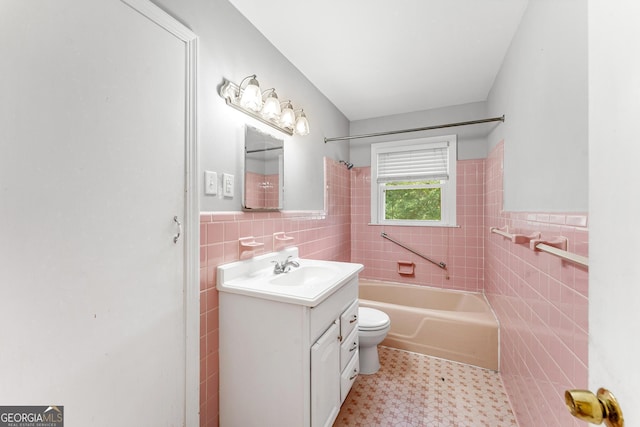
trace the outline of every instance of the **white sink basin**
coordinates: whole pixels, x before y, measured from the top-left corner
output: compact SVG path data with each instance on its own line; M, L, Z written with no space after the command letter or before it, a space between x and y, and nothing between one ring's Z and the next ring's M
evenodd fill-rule
M250 259L219 266L217 277L217 289L222 292L237 293L267 299L304 305L313 307L318 304L357 275L364 267L360 264L318 260L299 259L297 248L289 248L280 252L266 254ZM273 261L281 262L290 257L298 263L300 267L291 267L290 271L286 273L275 274Z
M321 265L302 265L296 268L294 267L289 272L276 275L276 276L269 280L271 284L279 286L300 286L316 284L321 284L331 280L333 276L339 273L339 269Z

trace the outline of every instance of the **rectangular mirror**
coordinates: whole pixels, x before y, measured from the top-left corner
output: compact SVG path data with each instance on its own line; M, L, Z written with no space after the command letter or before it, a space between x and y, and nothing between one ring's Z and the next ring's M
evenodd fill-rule
M245 126L243 209L255 211L268 211L281 210L283 206L284 182L283 172L284 168L284 141L250 126Z

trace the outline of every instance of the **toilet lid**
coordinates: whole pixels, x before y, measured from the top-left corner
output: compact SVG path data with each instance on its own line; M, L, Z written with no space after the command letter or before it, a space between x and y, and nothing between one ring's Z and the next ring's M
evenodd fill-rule
M372 330L381 329L387 326L390 322L389 316L385 313L379 310L367 307L358 307L358 314L359 315L358 322L358 328L362 330Z

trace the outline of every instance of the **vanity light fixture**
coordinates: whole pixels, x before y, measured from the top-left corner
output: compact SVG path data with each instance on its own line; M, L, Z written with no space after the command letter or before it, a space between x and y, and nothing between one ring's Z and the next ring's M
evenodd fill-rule
M224 79L219 92L228 105L288 135L296 134L301 136L308 135L310 130L308 120L303 110L294 110L291 101L279 102L275 88L268 89L261 93L256 75L252 75L243 79L239 85Z

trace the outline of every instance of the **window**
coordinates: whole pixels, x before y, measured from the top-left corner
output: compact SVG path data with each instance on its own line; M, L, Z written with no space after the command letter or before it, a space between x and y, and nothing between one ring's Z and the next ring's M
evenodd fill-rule
M371 219L373 224L447 226L456 226L456 165L457 139L455 135L448 136L372 144L371 155Z

